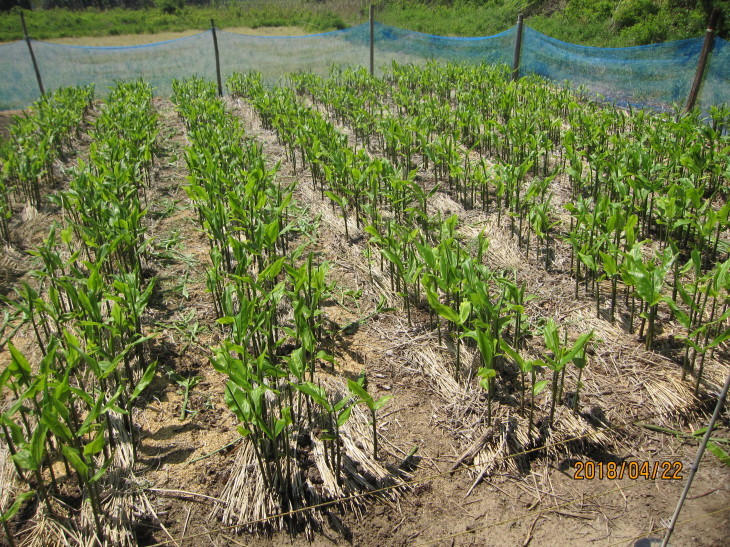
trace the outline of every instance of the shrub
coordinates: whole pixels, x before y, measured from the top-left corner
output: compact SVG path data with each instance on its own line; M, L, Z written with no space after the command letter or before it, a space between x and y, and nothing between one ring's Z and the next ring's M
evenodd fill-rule
M185 3L184 0L157 0L157 6L163 13L171 15L177 15L183 8Z
M613 14L612 20L615 29L618 30L635 25L641 22L645 23L647 19L659 12L659 7L651 0L623 0L617 7Z

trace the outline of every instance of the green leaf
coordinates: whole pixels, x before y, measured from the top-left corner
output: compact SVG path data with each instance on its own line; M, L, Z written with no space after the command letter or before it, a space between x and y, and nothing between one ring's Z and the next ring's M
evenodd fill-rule
M364 387L358 383L348 378L348 388L355 396L360 398L368 407L371 411L374 410L375 402L369 393L368 394Z
M70 429L59 421L53 411L54 408L52 404L51 405L47 405L43 408L42 417L42 421L57 438L62 441L67 443L71 442L72 437Z
M4 513L0 514L0 522L7 522L11 520L18 511L24 502L35 494L35 491L31 491L26 492L22 493L17 496L13 503Z
M264 233L265 240L269 246L273 245L278 237L280 230L279 223L277 219L265 226ZM271 277L275 277L276 273L275 275Z
M286 256L281 258L272 263L265 268L259 275L259 280L270 279L274 279L280 272L283 267Z
M525 372L530 371L526 367L525 361L518 352L511 347L504 339L500 339L500 346L503 351L512 358L521 370Z
M78 451L74 448L65 444L62 448L63 455L65 456L67 460L74 468L84 479L88 479L88 467L81 457Z
M113 461L116 450L115 448L107 459L105 459L100 469L98 469L94 475L89 479L89 482L94 483L98 481L106 472Z
M89 290L95 293L99 291L103 287L103 282L100 274L97 267L92 267L89 273L89 276L87 280L87 286Z
M71 243L73 234L73 228L70 224L66 228L62 229L60 233L61 235L61 239L64 244L68 246Z
M275 424L274 431L274 437L278 437L287 425L287 424L286 420L281 419L277 419Z
M490 379L496 377L497 373L495 369L492 368L482 367L479 370L478 374L480 377Z
M587 343L594 335L594 331L592 330L589 332L584 334L579 337L565 356L562 358L561 363L563 365L573 360L576 355L583 350Z
M586 366L587 362L585 350L582 350L573 357L572 362L577 368L582 369Z
M30 365L27 360L23 355L12 343L13 342L8 341L8 348L11 354L13 363L14 363L25 373L30 373L31 369Z
M301 380L303 376L304 368L305 364L303 358L303 348L299 347L291 353L289 357L286 361L289 369L295 377Z
M26 445L16 451L15 455L12 455L12 459L22 468L34 471L38 469L39 467L34 460L30 448L30 446L26 444Z
M459 324L461 325L465 324L470 314L471 310L471 303L467 301L461 302L459 313Z
M226 385L226 390L224 396L226 404L236 416L239 421L248 423L251 418L251 406L244 392L233 382L229 381Z
M7 416L4 414L0 416L0 422L8 428L10 429L10 435L12 440L15 444L19 446L23 444L25 440L22 428ZM17 402L20 403L21 401Z
M594 258L590 255L585 254L578 251L578 255L581 262L588 267L591 271L595 271L597 267Z
M315 357L331 363L335 363L335 356L330 354L329 354L323 350L319 350L321 351L318 351Z
M556 357L559 355L560 349L561 347L557 330L557 327L552 317L547 323L544 328L543 334L546 346L554 353Z
M324 194L328 196L331 200L335 202L337 205L342 206L342 200L341 198L330 191L325 191Z
M533 395L536 396L541 392L543 391L546 386L550 383L549 380L545 380L537 382L536 382L533 387Z
M603 252L599 252L602 259L604 269L607 275L612 276L617 275L618 271L617 263L616 259L612 256Z
M303 384L295 384L294 388L308 395L318 404L329 411L331 407L326 397L326 394L323 388L315 385L310 382L307 382Z
M89 431L90 431L97 419L102 413L102 408L104 401L105 394L101 393L98 398L94 405L87 415L84 421L80 427L77 433L79 435L85 435Z
M217 323L222 325L231 324L235 321L234 317L230 316L226 316L216 319Z
M372 225L368 225L363 228L364 231L369 234L375 239L380 239L381 237L380 233L378 232L376 227Z
M673 312L682 327L686 328L690 328L690 319L689 315L680 308L675 301L670 298L664 298L663 301L666 302L669 307ZM684 289L680 288L680 296ZM681 287L681 282L679 282L680 287Z
M457 325L459 325L460 316L456 311L449 307L440 303L436 294L428 290L427 293L429 303L436 313L447 320Z
M102 426L99 430L95 438L84 446L83 453L84 456L88 456L96 454L102 451L105 445L106 438L105 437L105 427Z
M376 401L375 402L371 410L375 410L376 411L382 408L386 403L394 397L391 395L386 395L381 397Z
M495 348L496 342L489 330L485 331L478 327L473 331L466 334L476 339L478 348L480 352L485 367L490 369L493 368L495 353Z
M134 401L141 393L152 381L155 375L157 363L156 360L148 366L139 382L130 396L128 402Z
M707 446L707 450L714 454L722 463L729 467L730 467L730 456L727 452L717 445L713 443L708 441Z
M349 419L353 408L353 406L349 406L346 408L338 415L337 420L337 425L338 427L342 427Z
M48 427L42 423L37 426L33 433L30 444L31 455L39 469L41 466L45 452L45 447L46 435L48 431Z
M705 349L713 348L721 344L730 338L730 329L726 329L726 330L722 332L711 341Z

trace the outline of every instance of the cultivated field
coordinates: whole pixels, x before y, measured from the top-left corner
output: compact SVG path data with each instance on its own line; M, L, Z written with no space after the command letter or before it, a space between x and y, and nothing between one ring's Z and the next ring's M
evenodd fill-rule
M643 537L661 537L685 483L703 431L729 370L730 304L727 109L715 109L704 122L694 115L629 112L587 101L578 93L529 77L513 83L506 68L430 64L394 66L380 79L359 70L334 71L328 79L300 73L284 87L266 87L258 74L230 74L225 99L217 98L215 84L195 79L176 82L172 99L155 98L145 82L120 83L105 102L94 100L94 88L68 89L40 101L11 127L2 147L0 292L5 295L0 326L1 397L0 508L7 543L22 545L182 545L295 544L476 545L632 544ZM727 412L714 433L671 541L677 544L721 545L730 531Z

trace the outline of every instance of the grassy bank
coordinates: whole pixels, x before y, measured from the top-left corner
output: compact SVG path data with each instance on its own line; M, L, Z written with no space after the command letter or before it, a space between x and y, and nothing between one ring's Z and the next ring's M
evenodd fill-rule
M319 6L309 6L302 2L293 1L222 6L218 8L190 6L172 9L170 3L160 3L160 7L137 10L114 9L103 11L92 9L77 11L63 9L41 10L26 12L25 16L29 33L33 38L42 40L80 36L113 36L127 34L149 34L210 29L210 20L214 19L218 28L239 27L253 28L294 26L303 28L309 33L314 33L344 28L352 22L346 21L336 12ZM13 11L0 14L0 41L11 41L23 38L19 15Z
M603 0L375 0L376 20L392 25L425 33L449 36L483 36L497 33L514 26L518 13L523 13L530 27L563 41L590 46L615 47L640 45L703 36L709 12L715 5L723 11L720 36L729 40L730 3L725 0L625 0L618 2ZM92 9L77 11L59 9L25 12L30 35L37 39L54 39L75 36L114 36L126 34L149 34L208 29L212 18L220 28L237 27L261 28L297 26L309 33L335 30L367 21L368 1L320 0L238 1L219 7L184 6L183 0L157 0L156 6L141 10L114 9L103 11ZM17 12L0 13L0 42L23 38Z

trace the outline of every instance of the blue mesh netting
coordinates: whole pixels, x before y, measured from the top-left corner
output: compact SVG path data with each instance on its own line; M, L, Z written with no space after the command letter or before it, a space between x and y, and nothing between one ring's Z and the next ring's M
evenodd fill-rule
M568 81L573 87L584 86L591 92L623 106L630 104L639 106L664 107L686 100L694 77L703 42L701 38L636 47L616 48L599 48L573 45L549 37L529 28L524 28L521 70L537 74L557 82Z
M325 75L333 65L346 66L354 65L369 66L369 24L363 24L345 30L300 37L265 37L249 36L221 31L217 32L223 74L252 69L259 70L267 81L278 80L282 75L299 71L310 71ZM510 63L515 31L511 29L498 35L481 38L449 38L423 34L381 24L376 22L374 26L374 54L376 70L381 71L394 61L419 63L431 59L460 62L466 61L496 63Z
M107 87L113 85L115 81L142 78L150 82L162 94L169 94L171 90L170 83L173 77L182 78L196 74L215 79L215 70L211 31L192 36L148 45L120 47L84 47L55 44L33 40L32 45L44 86L47 92L61 87L94 83L98 94L103 95ZM38 97L39 92L26 42L15 42L7 45L0 45L0 72L10 75L0 85L0 108L5 109L26 107Z
M702 38L631 48L599 48L579 46L562 42L524 27L521 73L535 73L557 82L569 81L573 86L584 86L590 91L616 103L666 108L685 99L692 81L702 43ZM149 45L125 47L78 47L31 41L47 91L64 86L95 83L98 95L115 81L141 77L150 82L161 95L169 94L171 80L196 74L209 79L215 78L212 32L208 31L193 36ZM243 35L221 31L217 32L223 75L251 69L260 70L268 81L276 81L287 73L305 70L325 74L332 65L369 65L369 27L367 23L345 30L299 37L264 37ZM420 63L429 60L479 62L511 64L516 32L515 27L497 35L479 38L453 38L429 35L375 23L375 67L380 72L394 61ZM6 76L0 84L0 109L24 108L38 98L38 89L26 43L20 41L0 46L0 73ZM730 44L718 37L698 104L706 111L710 106L730 102Z
M513 55L516 27L492 36L472 38L460 38L446 37L424 34L382 24L376 22L374 28L375 60L378 67L390 65L393 60L400 62L422 62L426 60L435 60L455 62L466 62L496 64L511 64Z
M222 31L217 31L220 55L221 69L223 76L237 71L254 70L260 71L266 81L273 82L290 73L301 71L310 71L324 75L332 65L355 65L366 66L369 62L369 26L364 24L343 30L298 37L273 37L244 35Z
M708 110L710 106L726 103L730 105L730 42L724 40L716 36L713 52L710 59L701 91L698 99L698 103L704 110Z

